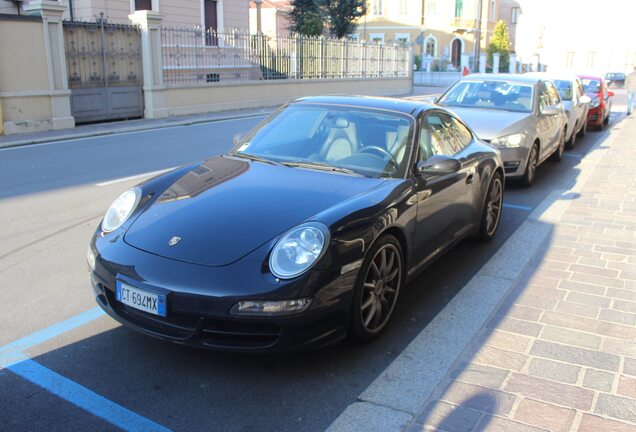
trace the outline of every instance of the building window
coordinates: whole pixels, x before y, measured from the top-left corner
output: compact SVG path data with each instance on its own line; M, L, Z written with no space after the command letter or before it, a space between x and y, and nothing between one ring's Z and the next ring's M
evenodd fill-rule
M136 11L147 10L152 10L152 0L135 0L134 2L134 6Z
M436 52L437 54L437 43L436 39L432 36L430 36L426 38L425 43L425 53L427 57L431 57L432 58L437 57Z
M407 45L409 43L410 39L410 34L406 33L396 33L395 36L395 40L403 45Z
M496 19L496 0L491 0L490 2L489 17L490 21L495 21Z
M372 0L371 5L371 15L374 16L380 17L384 15L383 12L383 0Z
M370 41L378 43L384 43L385 36L384 33L378 33L374 34L370 34L369 37Z
M408 13L407 0L400 0L400 14L403 15L407 15Z
M575 54L575 52L571 51L567 53L566 62L566 67L571 68L575 67L574 66Z
M218 46L218 38L216 34L218 28L217 1L213 0L204 0L204 22L206 33L206 45L211 46Z
M511 24L517 24L518 22L518 18L520 10L520 8L518 7L514 7L512 8L511 9Z
M435 16L437 13L437 0L430 0L426 2L426 16Z
M462 18L463 16L463 0L455 0L455 18Z

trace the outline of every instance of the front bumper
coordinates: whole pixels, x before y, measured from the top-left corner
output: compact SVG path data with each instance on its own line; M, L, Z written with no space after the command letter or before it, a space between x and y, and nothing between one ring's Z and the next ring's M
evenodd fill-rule
M511 148L499 148L503 162L505 175L507 177L515 177L522 176L525 172L529 152L529 148L523 147Z
M111 245L101 248L99 240L91 245L96 256L95 267L90 276L92 288L98 304L112 317L124 325L143 334L180 344L215 350L251 352L277 352L321 347L342 340L347 335L352 292L358 270L341 275L337 272L311 271L298 280L279 284L269 297L263 291L269 289L267 280L262 281L261 266L253 262L241 262L218 268L179 262L138 250L119 241L116 249ZM307 286L316 285L311 306L305 312L286 316L233 316L228 312L237 301L245 299L274 299L301 297L307 295ZM163 293L167 299L167 317L162 317L135 309L116 300L115 287L118 280L145 290ZM254 290L255 294L235 294L260 282L264 286Z

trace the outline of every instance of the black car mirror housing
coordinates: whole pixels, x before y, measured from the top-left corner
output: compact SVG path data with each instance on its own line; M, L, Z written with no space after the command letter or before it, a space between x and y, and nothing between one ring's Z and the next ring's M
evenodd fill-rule
M443 155L436 155L425 161L421 161L416 164L416 171L418 175L429 174L437 175L442 174L449 174L457 172L461 169L461 163L452 157Z

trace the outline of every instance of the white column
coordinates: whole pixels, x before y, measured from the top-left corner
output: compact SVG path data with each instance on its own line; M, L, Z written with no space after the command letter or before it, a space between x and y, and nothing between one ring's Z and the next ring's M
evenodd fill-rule
M71 113L70 104L70 91L68 85L67 69L64 45L63 15L67 8L57 1L43 0L35 0L23 6L25 12L30 15L38 15L42 17L44 29L44 42L48 74L49 88L51 96L52 128L57 129L72 128L76 125Z
M493 53L493 70L492 68L493 73L499 73L500 55L500 53Z
M479 68L479 72L481 73L485 73L486 71L487 58L487 54L482 52L481 54L480 52Z
M511 53L509 56L509 73L513 74L516 73L516 66L517 62L516 55L515 53Z
M128 16L131 22L140 26L141 32L141 44L143 76L144 108L144 118L159 118L167 116L167 111L165 105L162 55L161 38L160 30L163 17L161 14L151 11L144 10L142 11L136 11Z

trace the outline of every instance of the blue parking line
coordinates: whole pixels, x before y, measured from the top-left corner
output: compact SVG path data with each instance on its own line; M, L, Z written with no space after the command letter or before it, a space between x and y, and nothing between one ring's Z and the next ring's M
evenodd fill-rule
M0 356L11 351L23 351L74 329L82 326L104 315L105 314L100 307L96 307L85 312L70 318L66 320L43 329L23 338L19 339L0 348Z
M144 431L169 431L171 430L127 409L66 378L30 359L26 359L12 365L8 369L25 379L43 388L53 394L68 401L94 415L103 419L108 422L125 430Z
M503 206L505 208L517 209L520 210L529 211L529 212L533 210L533 208L528 206L518 205L514 204L504 203Z

